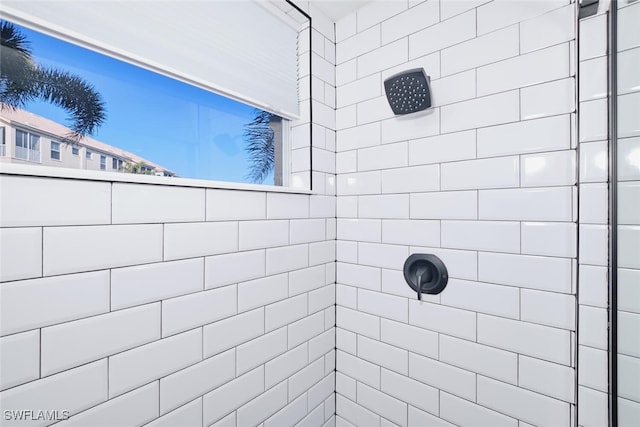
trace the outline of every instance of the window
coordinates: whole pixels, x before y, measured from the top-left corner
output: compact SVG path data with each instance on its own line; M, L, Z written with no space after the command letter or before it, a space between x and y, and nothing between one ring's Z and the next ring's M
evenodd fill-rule
M16 150L15 157L19 159L27 160L35 162L40 162L40 139L39 135L16 129Z
M140 7L130 8L116 2L99 2L91 7L70 7L64 2L54 2L46 17L28 2L12 2L8 13L26 26L16 26L32 44L35 62L55 63L62 70L78 75L94 88L104 102L106 118L99 128L100 140L85 139L82 144L127 160L123 163L112 162L112 169L128 173L132 170L163 175L236 182L288 185L290 120L308 116L310 100L304 85L310 85L308 69L298 69L302 55L310 56L309 50L301 51L310 38L309 21L283 0L264 2L256 0L245 2L154 2L153 6L140 1ZM117 17L121 21L139 21L153 11L154 23L193 22L174 35L154 31L154 37L147 37L148 31L132 30L126 25L105 39L100 21L85 19L95 15L94 6L100 8L100 15ZM60 124L69 124L66 112L52 109L43 101L30 106L30 111ZM74 35L73 44L55 37L65 38L62 28ZM308 173L309 166L295 168L295 174ZM128 166L143 161L150 168L134 168ZM171 126L157 127L158 120ZM241 24L252 21L251 29ZM205 28L209 37L200 37ZM221 58L215 62L206 59L212 57ZM264 36L264 44L255 42ZM27 27L37 27L41 33Z
M61 156L60 149L60 143L53 141L51 141L51 159L60 160Z
M86 154L85 155L86 159L92 159L92 152L88 150L86 150Z
M2 7L8 16L15 16L22 22L38 22L40 26L59 34L74 34L73 38L79 42L91 42L92 46L102 46L104 50L125 58L136 59L138 63L154 64L180 77L219 93L223 93L245 101L251 99L252 104L285 116L298 116L297 80L298 76L298 37L308 20L283 0L263 1L203 1L187 2L178 0L158 2L129 2L111 1L89 2L63 1L47 2L47 7L42 7L39 2L10 1ZM170 31L160 31L159 27L178 29ZM113 31L113 22L118 22L117 31ZM98 67L109 64L101 62ZM83 61L73 61L74 65Z
M79 156L79 147L75 146L72 146L72 155L77 156Z
M0 127L0 156L4 156L6 155L5 146L5 129L4 127Z
M102 155L100 157L100 169L102 170L106 170L106 156Z
M119 159L118 159L114 157L112 160L112 169L115 170L121 170L121 169L123 165L123 160Z

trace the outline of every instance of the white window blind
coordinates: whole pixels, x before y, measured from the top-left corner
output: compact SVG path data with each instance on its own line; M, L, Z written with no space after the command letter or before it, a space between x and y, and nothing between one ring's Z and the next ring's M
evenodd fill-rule
M231 97L248 102L268 111L290 118L298 118L298 56L297 47L298 29L259 4L257 0L61 0L2 0L2 15L7 19L98 50Z

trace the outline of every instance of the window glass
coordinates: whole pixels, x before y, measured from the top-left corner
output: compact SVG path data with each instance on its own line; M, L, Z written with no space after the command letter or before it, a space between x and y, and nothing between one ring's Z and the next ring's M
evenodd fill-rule
M100 169L102 170L106 170L106 156L101 155L100 158Z
M2 22L24 37L30 49L27 61L42 72L41 78L48 79L57 71L64 81L75 82L82 89L74 93L62 89L59 95L71 105L75 99L81 99L85 114L81 118L70 116L69 110L47 102L46 97L37 96L15 110L2 110L0 114L17 124L26 123L50 137L60 139L86 149L86 158L91 159L91 150L114 153L112 169L124 172L249 183L287 185L283 176L288 170L288 131L289 121L271 113L180 81L7 21ZM58 166L92 169L90 162L63 164ZM106 169L106 165L100 157L100 169ZM72 153L77 155L78 149L74 148Z
M86 156L86 159L92 159L92 152L88 150L86 152L85 158Z
M16 128L16 142L15 159L26 160L34 162L40 162L39 136Z
M38 135L30 134L29 135L29 148L33 150L38 150L39 152L39 144L40 138Z
M28 133L20 130L16 130L16 146L19 147L24 148L28 148Z
M72 151L72 155L78 156L79 154L79 147L75 146L72 146L71 151Z
M51 158L53 159L60 160L60 143L52 141L51 144Z

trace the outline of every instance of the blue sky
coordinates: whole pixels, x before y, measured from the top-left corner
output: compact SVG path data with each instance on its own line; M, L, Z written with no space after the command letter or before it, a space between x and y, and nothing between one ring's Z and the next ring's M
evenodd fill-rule
M102 96L106 105L107 119L92 137L108 144L122 148L174 171L183 177L242 182L248 182L245 177L248 167L244 147L243 131L245 124L253 117L253 107L229 99L144 69L45 35L23 27L19 27L30 42L33 55L37 63L69 71L83 78L93 85ZM26 106L27 110L64 124L69 124L67 113L60 108L44 102L33 102ZM272 173L263 183L273 183Z

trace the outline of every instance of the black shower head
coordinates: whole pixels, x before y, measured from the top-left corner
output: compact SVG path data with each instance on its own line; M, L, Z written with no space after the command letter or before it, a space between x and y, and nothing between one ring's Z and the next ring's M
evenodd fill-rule
M425 73L423 68L409 70L392 76L384 81L386 96L394 114L399 115L412 113L426 109L431 106L431 98L430 79Z

